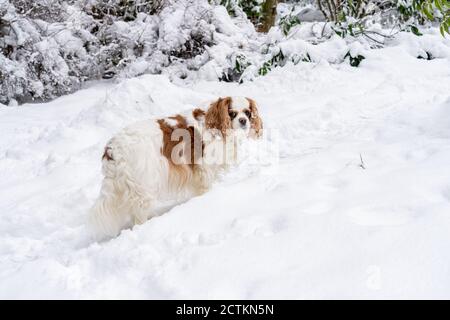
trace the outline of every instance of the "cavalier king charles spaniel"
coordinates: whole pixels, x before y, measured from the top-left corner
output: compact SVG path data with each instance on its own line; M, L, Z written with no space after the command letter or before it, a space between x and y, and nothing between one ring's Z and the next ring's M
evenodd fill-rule
M90 212L90 224L97 238L113 237L119 234L121 230L143 222L166 211L171 207L207 191L216 178L217 174L236 160L239 147L247 138L259 138L262 134L262 123L255 101L249 98L239 97L225 97L211 103L207 110L198 108L186 114L180 114L162 119L141 121L128 126L112 138L106 145L102 159L102 170L104 177L99 197Z

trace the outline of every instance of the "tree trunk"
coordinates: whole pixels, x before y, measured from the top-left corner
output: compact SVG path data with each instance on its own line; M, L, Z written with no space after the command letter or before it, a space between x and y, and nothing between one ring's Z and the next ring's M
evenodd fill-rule
M276 9L278 1L279 0L266 0L263 5L262 10L262 20L259 29L260 32L268 32L270 28L274 25L276 16Z

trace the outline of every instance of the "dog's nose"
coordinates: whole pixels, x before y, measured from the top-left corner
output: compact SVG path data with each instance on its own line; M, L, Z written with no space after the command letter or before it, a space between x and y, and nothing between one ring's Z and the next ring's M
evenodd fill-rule
M245 118L241 118L240 117L239 122L242 126L246 125L247 120Z

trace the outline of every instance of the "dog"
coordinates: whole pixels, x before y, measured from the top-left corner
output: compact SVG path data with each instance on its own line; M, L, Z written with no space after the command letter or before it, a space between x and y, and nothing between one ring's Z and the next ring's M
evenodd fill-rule
M186 114L179 114L167 118L142 121L133 124L125 128L111 139L106 145L102 158L102 172L104 176L99 196L89 214L90 225L97 239L102 239L117 236L122 230L144 222L163 213L165 209L206 192L217 178L217 174L227 168L237 158L238 142L247 139L258 139L262 134L263 124L258 112L257 104L253 99L242 97L226 97L213 101L206 110L197 108Z

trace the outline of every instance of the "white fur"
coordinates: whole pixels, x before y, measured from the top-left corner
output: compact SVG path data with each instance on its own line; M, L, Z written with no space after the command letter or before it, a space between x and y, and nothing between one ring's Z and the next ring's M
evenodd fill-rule
M235 96L233 97L232 98L232 105L233 109L242 109L249 108L250 104L247 98L240 96Z

